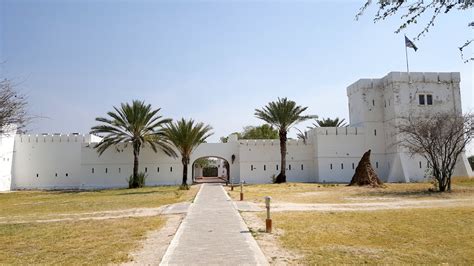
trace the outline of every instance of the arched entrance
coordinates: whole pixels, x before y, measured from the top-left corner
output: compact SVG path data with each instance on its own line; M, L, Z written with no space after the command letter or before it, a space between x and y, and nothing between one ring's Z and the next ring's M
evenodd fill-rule
M193 183L228 183L230 175L230 165L228 161L224 158L217 156L204 156L198 158L193 161L192 166L192 179Z

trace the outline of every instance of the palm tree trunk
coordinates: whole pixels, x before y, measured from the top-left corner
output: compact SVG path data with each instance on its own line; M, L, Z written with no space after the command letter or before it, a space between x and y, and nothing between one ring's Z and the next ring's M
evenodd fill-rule
M138 171L139 163L138 154L135 150L134 152L134 160L133 169L132 182L132 186L131 184L130 188L136 188L138 186L137 181Z
M187 167L189 163L189 158L188 158L184 156L182 159L183 170L182 183L182 187L186 188L188 187L187 183L188 167Z
M275 183L285 183L286 181L286 155L287 149L286 144L287 138L287 134L286 130L280 130L279 132L280 142L281 162L281 166L280 173L277 177L275 181Z

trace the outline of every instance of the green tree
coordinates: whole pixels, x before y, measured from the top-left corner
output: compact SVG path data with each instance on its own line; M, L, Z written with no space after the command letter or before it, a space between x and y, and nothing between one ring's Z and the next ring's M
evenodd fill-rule
M277 183L281 183L286 182L286 157L287 149L286 145L287 139L287 134L289 129L298 123L314 117L315 116L306 116L301 114L308 108L299 106L293 101L289 100L285 97L269 103L261 109L255 109L255 116L278 129L280 142L281 164L281 169L279 174L274 181Z
M167 140L163 126L171 121L170 119L162 119L162 116L158 115L160 108L153 110L150 104L146 104L142 101L134 100L132 104L126 103L122 103L120 108L114 106L115 113L113 111L106 113L110 118L97 117L95 120L103 124L92 127L90 133L103 137L101 141L94 146L100 155L109 148L121 143L128 145L129 142L133 147L133 171L132 178L134 181L138 179L139 156L141 148L149 145L154 152L160 149L170 156L176 156L176 154ZM132 182L130 187L138 187L138 182Z
M187 180L188 171L187 167L190 161L190 157L193 151L199 144L204 143L207 138L212 135L211 131L212 127L203 123L195 123L195 121L191 119L186 121L183 117L182 119L176 122L172 122L167 125L166 130L166 136L180 153L182 158L181 159L183 167L182 185L180 186L184 189L188 189Z
M241 139L278 139L278 130L274 129L271 125L265 124L264 124L260 126L250 126L244 127L244 130L241 134Z
M339 118L332 119L330 118L323 119L325 118L321 119L315 119L316 123L313 123L313 126L316 127L343 127L347 125L347 123L345 123L345 119L340 120Z

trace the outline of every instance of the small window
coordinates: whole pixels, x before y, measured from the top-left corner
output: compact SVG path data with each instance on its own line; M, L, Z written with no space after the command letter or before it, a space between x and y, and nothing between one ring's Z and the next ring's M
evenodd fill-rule
M425 105L425 95L424 94L420 94L418 98L419 98L419 105Z
M57 175L59 174L55 173L55 177L59 176Z
M341 169L344 169L344 166L342 162L341 165Z
M161 168L157 167L157 171L159 174L160 169Z
M94 173L94 169L93 167L91 171L92 173L93 175Z
M333 165L331 163L330 165L330 169L332 170L333 169Z
M304 167L302 163L301 166L301 170L304 170Z
M420 170L422 167L422 162L420 160L419 165Z
M173 167L170 167L170 172L172 172L173 171Z
M68 177L68 173L66 173L65 176Z
M380 167L379 166L378 162L376 162L376 168Z
M291 164L289 164L289 170L291 170Z
M38 172L36 175L37 179L39 176Z
M147 167L145 167L145 173L147 173Z
M427 106L428 105L432 105L433 103L433 99L431 94L427 94L426 97Z
M118 173L121 173L121 168L118 168Z
M108 173L108 168L105 168L105 173Z
M355 166L353 162L352 164L352 168L353 170Z
M374 129L374 130L374 134L376 137L377 133L376 129Z
M252 164L251 166L251 171L255 170L254 169L254 166Z
M278 163L276 166L276 170L278 171L279 170Z
M266 171L266 165L263 166L264 171Z
M375 100L373 98L372 103L374 107L375 105Z

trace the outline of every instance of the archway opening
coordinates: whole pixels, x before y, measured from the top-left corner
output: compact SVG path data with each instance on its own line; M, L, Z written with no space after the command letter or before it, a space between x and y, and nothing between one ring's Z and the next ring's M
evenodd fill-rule
M195 160L192 165L192 179L194 183L228 183L230 174L230 167L229 162L225 159L221 157L211 156L204 156L206 157L201 157Z

